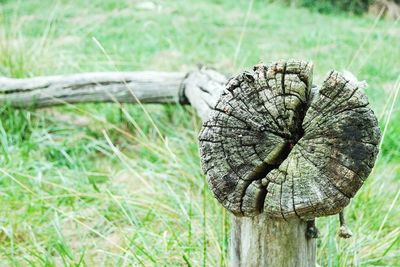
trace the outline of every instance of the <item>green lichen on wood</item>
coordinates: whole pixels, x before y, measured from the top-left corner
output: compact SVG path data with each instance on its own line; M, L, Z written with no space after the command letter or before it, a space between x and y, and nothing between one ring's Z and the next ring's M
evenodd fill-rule
M380 136L377 120L373 112L368 106L368 99L357 82L347 80L340 72L331 71L320 88L312 86L312 63L301 61L280 61L267 66L261 65L255 66L252 72L244 72L229 80L224 91L204 125L199 136L202 165L210 186L215 196L225 208L237 215L253 216L263 212L274 218L285 218L298 217L306 219L335 214L344 208L359 189L372 169L377 155Z

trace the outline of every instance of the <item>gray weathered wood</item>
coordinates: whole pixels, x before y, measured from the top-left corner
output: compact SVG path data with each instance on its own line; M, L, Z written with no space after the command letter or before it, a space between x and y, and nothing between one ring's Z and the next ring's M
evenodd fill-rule
M260 266L301 267L308 267L315 266L316 252L316 244L315 239L309 239L304 236L307 228L306 222L298 218L292 218L287 221L272 219L265 213L254 217L242 217L232 216L231 219L230 260L230 266L256 267Z
M182 85L184 98L186 98L186 102L190 103L195 109L197 113L204 122L207 119L210 112L217 102L224 88L226 81L226 77L218 72L208 69L203 68L199 70L189 73L183 81Z
M357 85L349 81L340 73L332 71L319 89L312 90L312 64L306 62L291 61L275 63L269 66L256 66L253 73L245 72L231 79L211 114L210 119L206 121L199 138L203 167L215 196L227 209L238 215L253 216L263 212L267 213L270 217L286 219L294 217L309 219L338 213L346 206L361 186L371 170L377 156L380 133L375 115L369 107L367 98Z
M226 81L226 77L222 74L208 68L203 68L189 73L144 71L134 72L109 72L74 74L70 75L50 76L20 79L0 77L0 103L6 103L12 106L21 108L26 107L38 108L66 104L98 102L140 103L158 103L162 104L173 103L191 104L202 119L206 119L208 114L217 101Z
M15 107L43 107L71 103L106 102L137 103L138 100L143 103L175 103L179 101L179 92L185 73L159 72L144 71L142 72L120 72L90 73L56 76L52 76L22 79L0 78L0 103L6 102Z
M331 71L321 87L312 86L312 63L297 61L281 61L268 66L262 65L255 66L253 72L244 72L230 79L209 117L205 122L199 137L202 166L214 195L222 205L237 216L232 219L231 252L231 266L315 266L315 240L306 238L307 224L305 220L312 220L316 217L340 213L361 186L373 167L377 154L380 135L376 117L368 105L368 101L358 82L347 79L340 72Z

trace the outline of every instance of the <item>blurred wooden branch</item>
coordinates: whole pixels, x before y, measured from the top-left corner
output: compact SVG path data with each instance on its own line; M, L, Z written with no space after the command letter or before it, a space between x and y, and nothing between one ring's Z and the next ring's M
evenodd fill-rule
M144 103L169 103L179 101L179 88L185 75L184 73L144 72L108 72L104 73L88 73L58 76L39 77L22 79L4 78L0 78L0 102L9 104L16 107L42 107L58 105L70 103L100 102L110 102L137 103L138 100Z
M173 103L192 104L200 116L204 117L221 92L226 79L224 75L212 70L203 68L190 73L141 71L137 72L120 72L88 73L58 76L51 76L20 79L6 78L0 78L0 103L6 103L14 107L27 108L25 107L36 108L67 104L97 102L142 103Z

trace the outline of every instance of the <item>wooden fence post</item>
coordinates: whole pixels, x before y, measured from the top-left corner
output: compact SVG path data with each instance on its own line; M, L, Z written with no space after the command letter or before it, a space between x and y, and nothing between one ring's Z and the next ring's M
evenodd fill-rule
M331 71L320 88L312 86L312 63L299 61L279 62L269 65L256 65L253 72L244 72L226 82L226 77L218 72L205 68L189 73L134 72L120 73L92 73L24 79L0 78L0 103L7 103L16 107L41 107L72 103L95 102L154 103L174 103L191 104L204 122L199 138L202 166L214 195L232 214L232 225L230 247L230 266L314 266L316 262L316 249L315 240L311 238L315 233L315 227L310 223L316 217L340 213L361 186L373 167L378 151L380 133L375 115L368 106L368 100L358 82L347 78L339 72ZM341 218L342 236L350 236Z
M229 80L224 91L204 124L199 137L202 166L214 195L224 207L233 213L230 254L232 266L316 266L316 242L305 234L316 227L306 221L312 222L316 217L336 214L342 211L361 186L371 170L377 156L380 133L375 115L368 106L368 101L358 82L349 80L339 73L332 70L320 88L312 85L312 63L300 61L280 61L269 65L257 65L252 72L244 72Z

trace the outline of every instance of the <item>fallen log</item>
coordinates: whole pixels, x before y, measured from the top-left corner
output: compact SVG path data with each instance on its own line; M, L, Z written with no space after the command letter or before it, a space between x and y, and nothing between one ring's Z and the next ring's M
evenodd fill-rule
M144 71L132 72L104 72L40 77L19 79L0 77L0 103L6 103L14 107L25 108L39 108L66 104L112 102L127 103L157 103L162 104L171 103L190 104L194 107L201 118L206 118L208 111L216 102L226 80L226 76L210 69L203 68L189 73Z
M4 78L0 78L0 102L6 102L15 107L44 107L70 103L107 102L136 103L140 101L143 103L171 103L179 101L179 91L180 85L185 75L184 73L144 72L109 72L107 73L90 73L55 76L39 77L22 79Z

